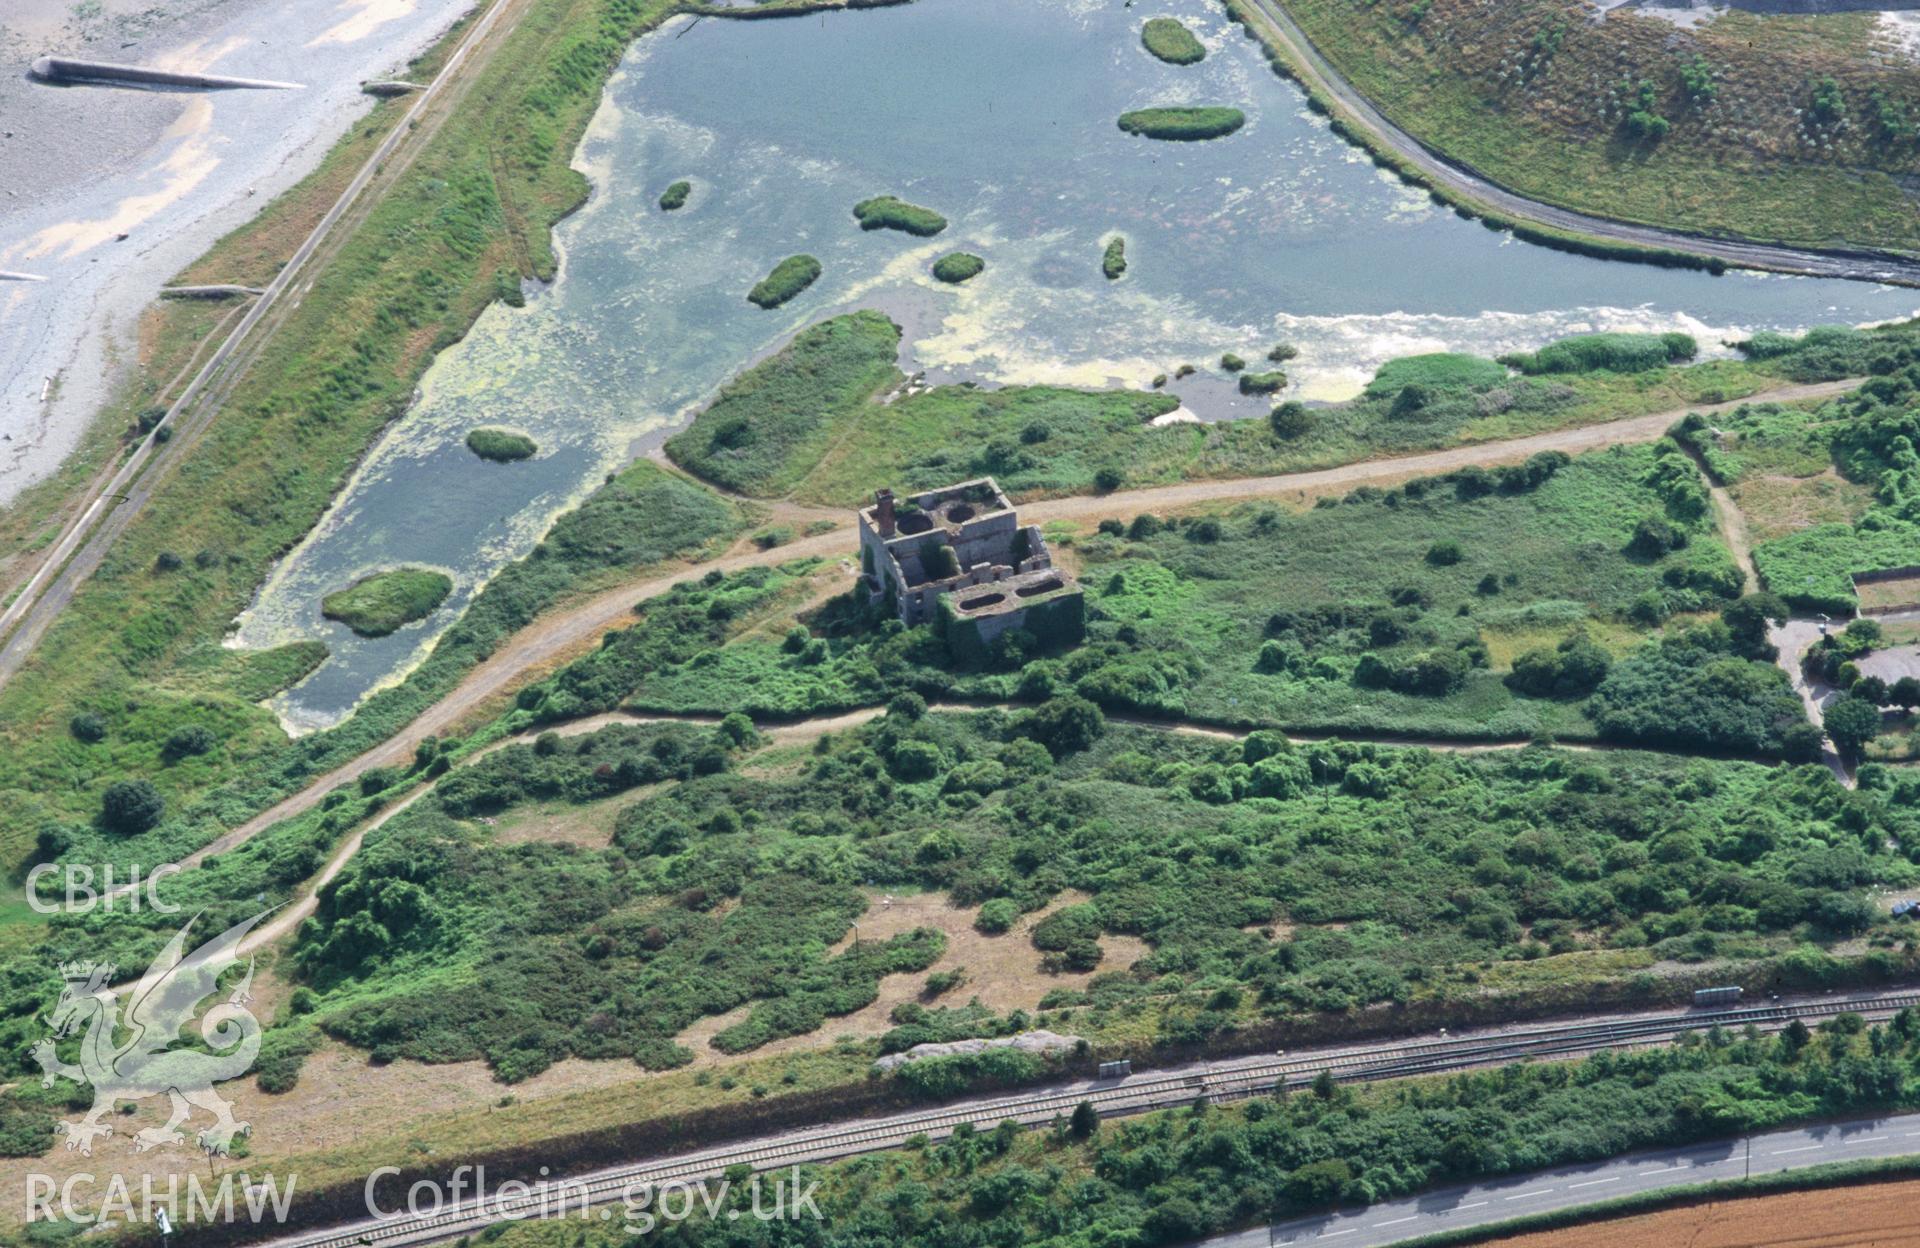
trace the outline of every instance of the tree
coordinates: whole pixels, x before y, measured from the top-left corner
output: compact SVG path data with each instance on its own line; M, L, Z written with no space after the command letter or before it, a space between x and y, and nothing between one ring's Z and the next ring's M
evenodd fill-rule
M1328 1159L1301 1166L1290 1174L1285 1181L1285 1191L1288 1198L1297 1205L1310 1208L1329 1206L1338 1202L1352 1181L1352 1170L1344 1160Z
M1772 593L1757 593L1744 596L1722 610L1722 619L1728 628L1734 651L1746 657L1770 661L1776 656L1776 649L1768 639L1768 625L1784 623L1788 615L1786 603Z
M214 748L216 741L214 733L203 725L189 725L177 729L168 736L163 745L163 754L169 761L176 761L182 758L206 754Z
M1273 408L1269 418L1271 430L1278 439L1292 441L1302 437L1311 431L1313 422L1310 412L1302 402L1290 401Z
M1040 743L1056 758L1088 748L1104 729L1104 717L1098 706L1083 697L1068 695L1052 699L1024 715L1019 725L1019 731Z
M134 835L148 831L159 824L165 813L165 800L153 784L143 779L128 781L115 781L103 792L100 822L103 829L123 835Z
M1103 493L1107 493L1119 489L1125 480L1124 473L1118 468L1111 466L1105 466L1096 471L1094 481L1097 490Z
M1074 1138L1084 1140L1090 1138L1098 1132L1100 1125L1099 1114L1089 1101L1082 1100L1075 1108L1069 1120L1069 1130Z
M87 744L97 743L107 736L107 725L102 717L92 711L83 711L74 715L69 723L70 732L77 739Z
M1389 411L1389 416L1395 418L1403 418L1415 415L1426 408L1432 400L1433 394L1427 386L1417 383L1412 383L1403 387L1395 397Z
M1640 559L1654 560L1686 545L1687 538L1685 533L1663 518L1650 516L1642 519L1636 525L1633 537L1628 546L1628 553Z
M1853 762L1860 757L1866 744L1879 734L1881 719L1879 708L1875 703L1854 694L1848 694L1829 705L1823 718L1827 734L1842 757Z
M1888 703L1906 710L1912 710L1920 706L1920 680L1912 676L1903 676L1893 683L1888 692Z

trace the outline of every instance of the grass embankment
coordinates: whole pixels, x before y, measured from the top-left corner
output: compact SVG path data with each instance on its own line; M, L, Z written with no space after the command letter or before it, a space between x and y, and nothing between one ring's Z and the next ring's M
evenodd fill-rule
M377 572L322 598L322 615L345 624L355 632L366 637L382 637L430 615L452 591L453 581L442 573L420 568L399 568Z
M1142 43L1150 53L1164 62L1183 66L1197 63L1206 57L1206 47L1176 18L1158 17L1147 20L1142 29Z
M815 282L822 273L822 265L812 255L798 254L780 261L767 276L754 285L746 296L749 301L764 309L777 308L800 294Z
M1158 140L1179 141L1198 141L1219 138L1232 134L1245 124L1245 114L1236 108L1213 106L1196 107L1166 107L1135 110L1122 114L1118 120L1119 127L1127 133Z
M944 231L948 224L947 219L933 210L903 201L891 195L884 195L862 201L853 207L853 214L863 230L891 229L922 237L931 237Z
M663 211L676 211L685 205L691 193L691 183L681 179L672 183L665 189L659 198L658 205Z
M20 864L40 828L89 821L103 783L141 770L104 770L74 750L63 725L79 710L94 708L128 749L198 719L205 694L193 684L206 676L227 624L246 604L271 562L314 524L374 435L403 408L434 350L455 340L489 300L517 289L521 275L552 273L547 227L584 198L585 182L568 164L570 150L599 100L600 85L632 39L672 12L672 4L612 0L539 0L513 28L500 53L478 67L471 97L432 137L320 273L188 461L183 459L0 698L0 859ZM151 771L178 817L192 819L202 839L295 787L322 760L348 757L394 731L530 615L613 563L584 550L581 558L529 569L492 612L450 632L421 678L378 696L352 729L288 744L269 713L241 706L220 769ZM270 208L266 231L231 238L208 260L221 280L257 281L269 275L301 218L327 202L315 189L351 163L335 154L285 208ZM710 525L608 545L615 558L694 549L717 530ZM429 72L460 31L412 72ZM731 509L706 503L729 526ZM367 144L363 126L345 143Z
M508 430L492 428L481 428L469 432L466 439L467 446L476 456L496 462L514 462L532 457L538 450L537 443L528 436Z
M1671 228L1812 246L1920 247L1920 225L1899 180L1912 170L1920 68L1871 53L1866 13L1792 18L1733 13L1697 26L1676 46L1671 24L1622 9L1599 21L1576 20L1555 0L1484 6L1468 0L1436 0L1407 9L1350 0L1286 0L1286 9L1330 63L1390 120L1429 146L1530 198L1599 215Z
M932 270L933 276L938 280L952 284L964 283L984 271L986 264L982 257L964 252L954 252L940 258L935 263Z
M0 514L0 606L7 605L82 503L91 497L87 487L104 484L104 477L117 468L120 457L144 438L191 376L191 370L244 313L244 307L228 301L158 300L141 315L135 333L139 367L116 389L65 460L46 478L20 492Z
M874 402L899 376L894 366L900 332L881 313L859 312L806 329L781 353L742 374L666 448L676 463L731 490L760 498L792 497L833 506L853 506L880 483L917 490L989 472L1020 496L1094 492L1105 471L1129 487L1320 468L1376 456L1530 434L1646 412L1737 398L1789 375L1844 376L1859 360L1790 354L1752 362L1728 361L1627 372L1599 368L1538 378L1514 375L1497 361L1454 355L1412 357L1385 365L1361 398L1326 408L1285 408L1285 419L1151 426L1147 422L1179 405L1176 394L1013 386L988 392L957 384ZM1252 374L1249 389L1284 384L1283 375Z

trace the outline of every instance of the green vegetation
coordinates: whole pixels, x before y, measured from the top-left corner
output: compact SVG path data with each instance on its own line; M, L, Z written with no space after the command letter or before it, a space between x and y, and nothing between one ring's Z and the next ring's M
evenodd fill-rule
M1646 373L1590 372L1542 378L1515 377L1494 361L1464 356L1424 356L1385 365L1360 399L1312 410L1288 408L1283 428L1258 420L1154 427L1148 422L1178 405L1166 393L1084 392L1047 387L1011 387L990 391L957 384L872 401L895 381L898 332L882 315L869 312L834 319L803 331L785 351L740 375L667 449L676 462L711 481L757 498L791 497L834 506L856 505L881 481L900 489L922 489L989 472L1017 495L1092 493L1103 470L1136 487L1212 477L1252 476L1323 467L1376 456L1538 432L1749 391L1782 372L1810 367L1814 348L1800 348L1753 363L1723 361ZM1241 374L1251 392L1277 382L1276 372Z
M944 947L937 932L913 932L832 952L877 890L942 889L989 933L1045 909L1026 939L1048 966L1106 972L1085 989L1055 992L1043 1008L1070 1011L1074 1029L1097 1040L1185 1044L1293 1015L1409 998L1477 999L1495 984L1609 981L1651 959L1768 961L1790 978L1831 979L1838 966L1801 945L1897 932L1860 894L1865 885L1914 881L1920 834L1906 780L1850 795L1823 770L1551 750L1461 756L1331 742L1296 747L1270 731L1224 742L1106 723L1085 699L1065 693L1017 713L931 714L914 698L781 768L736 767L756 737L741 715L714 729L680 724L614 727L570 741L547 735L447 773L430 797L376 831L322 900L321 922L303 929L297 955L321 1028L381 1054L439 1061L486 1057L505 1078L525 1078L563 1055L628 1056L657 1069L689 1060L676 1038L699 1018L754 1005L713 1040L722 1052L742 1052L867 1005L881 975L928 965ZM787 588L780 575L760 571L684 589L649 607L645 621L522 699L517 723L603 708L621 683L660 664L702 666L713 642ZM636 789L603 849L495 842L491 824L530 802L600 805ZM879 1051L1050 1022L979 1007L899 1013ZM1150 951L1132 966L1108 966L1101 940L1117 933L1141 937ZM1089 900L1050 909L1067 889Z
M322 601L322 615L346 624L355 632L365 637L381 637L431 614L452 591L453 581L442 573L418 568L399 568L382 571L363 578L346 588L328 595Z
M728 489L760 498L792 493L812 467L840 439L842 414L857 410L898 379L899 329L881 313L864 311L831 319L801 331L785 349L728 383L688 429L667 441L665 450L675 463Z
M771 309L781 306L801 293L815 282L823 272L820 262L810 255L798 254L784 259L748 292L747 299L763 309Z
M1103 274L1109 281L1117 280L1125 273L1127 266L1124 237L1116 235L1105 243L1101 265Z
M1217 138L1232 134L1245 124L1245 115L1238 108L1206 106L1202 107L1162 107L1130 111L1121 115L1117 123L1124 132L1153 139L1175 141L1197 141Z
M1857 605L1851 574L1913 566L1920 533L1920 425L1920 335L1908 324L1874 331L1816 331L1798 339L1765 334L1742 346L1745 352L1804 378L1859 372L1874 374L1859 391L1807 410L1756 404L1710 420L1691 416L1673 432L1696 451L1719 482L1736 488L1766 478L1836 478L1855 489L1860 499L1847 520L1808 521L1798 516L1764 517L1766 531L1781 534L1756 546L1753 560L1768 588L1799 609L1850 613Z
M538 447L535 441L526 435L507 430L494 428L479 428L469 432L465 442L471 451L482 458L498 462L511 462L529 458L537 453Z
M1288 384L1288 375L1279 369L1261 372L1242 372L1238 379L1238 388L1241 393L1252 395L1264 395L1276 393Z
M1920 1027L1904 1013L1890 1025L1869 1027L1847 1015L1811 1034L1802 1026L1777 1036L1713 1031L1670 1047L1355 1089L1324 1081L1239 1105L1194 1107L1102 1124L1076 1116L1046 1129L1023 1130L1011 1121L987 1132L962 1129L946 1142L834 1163L814 1170L822 1212L839 1241L934 1248L955 1243L1121 1243L1162 1246L1328 1209L1404 1198L1432 1188L1807 1122L1912 1106L1911 1074ZM618 1229L580 1232L557 1221L516 1223L498 1241L502 1248L611 1248L622 1241ZM680 1238L695 1246L731 1244L733 1222L724 1214L681 1223ZM744 1222L748 1197L734 1193Z
M676 211L685 205L690 195L691 185L689 181L679 180L670 184L660 196L658 205L662 211Z
M681 1065L693 1058L673 1037L699 1018L759 1000L748 1019L719 1033L715 1044L732 1053L806 1030L872 1001L882 975L924 969L945 947L938 932L915 932L819 958L867 905L859 890L783 872L727 880L672 871L645 881L627 874L618 851L584 852L543 844L494 846L479 820L535 799L591 804L641 786L725 775L732 752L755 737L743 719L716 730L682 726L614 727L568 743L553 739L510 747L444 777L430 799L382 828L323 896L318 925L307 927L294 955L318 997L319 1027L386 1058L452 1061L485 1057L504 1080L524 1080L563 1056L628 1056L654 1070ZM713 825L686 835L719 834Z
M941 257L935 263L932 270L934 277L943 282L955 284L963 283L983 272L986 266L984 259L970 253L954 252Z
M1691 361L1698 355L1698 345L1692 337L1679 333L1659 334L1600 333L1571 337L1554 342L1536 352L1515 354L1502 361L1530 375L1580 373L1604 370L1619 372L1639 372Z
M325 647L310 642L246 656L209 646L184 665L204 690L189 703L92 703L75 716L89 733L105 730L99 744L86 744L69 732L44 761L29 758L23 766L60 766L70 778L71 799L56 805L54 790L19 805L37 861L128 864L178 860L242 818L392 735L540 612L567 596L680 555L723 544L745 527L732 506L695 484L642 460L594 492L580 508L557 521L535 553L499 572L401 685L377 692L345 723L268 754L247 752L252 702L295 682L325 658ZM222 869L191 872L194 903L210 905L230 923L248 915L255 895L296 885L316 870L351 810L329 808L318 821L294 821L221 858ZM148 776L167 798L172 816L140 838L104 835L94 821L104 780ZM110 956L128 965L157 951L159 940L131 916L86 937L95 956ZM185 723L210 728L221 748L205 755L171 758L166 744ZM7 1008L35 999L40 986L21 980ZM70 946L58 943L41 950L45 966L70 955Z
M892 229L927 238L941 233L948 225L946 218L929 209L903 201L891 195L884 195L864 200L854 206L853 213L863 230Z
M523 596L493 595L498 611L444 637L427 665L401 687L381 691L341 729L289 742L271 712L247 704L266 678L297 671L298 663L269 665L220 649L227 626L248 604L272 563L309 531L339 491L340 475L403 410L433 354L459 338L487 303L554 269L548 227L583 201L589 188L569 157L600 99L605 78L636 39L676 9L668 0L535 0L476 74L469 102L432 135L349 233L225 404L214 427L174 460L97 575L85 582L19 674L0 694L0 857L15 871L29 860L41 835L89 825L107 780L145 775L165 792L172 815L154 834L168 844L128 847L140 863L170 861L306 783L326 764L345 760L391 735L497 644L502 619L523 620L610 563L595 552L512 579ZM181 280L268 283L321 206L331 201L410 106L406 101L377 102L308 179L183 274ZM223 741L216 753L164 766L159 747L176 726L206 718ZM108 720L108 747L81 752L65 725L82 708ZM429 78L467 26L462 23L407 71ZM678 535L640 534L623 551L678 547ZM173 550L182 568L156 575L158 556ZM182 361L174 357L153 384L163 384ZM115 850L79 862L120 861ZM283 655L310 664L310 652Z
M1366 388L1367 394L1377 397L1392 397L1411 384L1432 390L1448 388L1481 389L1505 382L1509 375L1505 366L1483 357L1457 353L1432 353L1390 360L1380 368Z
M1286 11L1337 70L1389 118L1429 147L1533 199L1617 219L1817 247L1844 243L1910 250L1920 245L1920 229L1899 184L1913 162L1913 137L1900 109L1880 105L1920 95L1920 68L1874 57L1856 14L1790 18L1734 13L1688 32L1688 55L1675 54L1670 24L1624 11L1603 22L1571 22L1557 0L1523 0L1496 6L1375 4L1365 0L1300 0ZM1265 39L1269 29L1242 0L1233 0L1237 17Z
M745 637L698 663L639 674L620 694L644 710L793 716L878 704L906 687L927 695L1030 699L1069 689L1113 712L1194 718L1227 725L1505 739L1544 734L1647 740L1648 698L1676 698L1661 744L1803 755L1809 730L1779 673L1718 624L1674 632L1660 647L1634 645L1670 619L1728 607L1741 590L1738 569L1713 534L1703 489L1685 456L1674 447L1607 450L1570 461L1553 453L1498 470L1469 469L1384 490L1368 487L1297 516L1254 505L1224 515L1114 522L1075 544L1087 597L1089 645L1061 655L1046 654L1042 640L1014 634L977 670L923 633L897 634L844 599L808 623L824 636L800 653L771 638ZM1540 695L1532 682L1502 679L1516 655L1554 647L1583 630L1621 660L1594 697L1604 721L1580 698Z
M1206 47L1177 19L1166 17L1148 19L1142 29L1142 41L1148 51L1163 62L1183 66L1197 63L1206 57Z

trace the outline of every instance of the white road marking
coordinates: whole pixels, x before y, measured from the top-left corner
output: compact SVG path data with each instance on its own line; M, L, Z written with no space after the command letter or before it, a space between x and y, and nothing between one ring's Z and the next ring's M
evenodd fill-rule
M1513 1195L1503 1198L1505 1201L1512 1201L1550 1193L1553 1189L1536 1189L1538 1190Z
M1357 1228L1348 1228L1343 1230L1323 1232L1316 1237L1323 1239L1353 1233Z
M1590 1186L1605 1184L1619 1181L1619 1176L1613 1176L1615 1177L1605 1178L1587 1181L1570 1185L1570 1190Z
M1384 1227L1396 1225L1416 1220L1419 1215L1409 1215L1409 1216L1377 1223L1372 1225L1378 1227Z
M1814 1144L1795 1148L1782 1150L1773 1150L1767 1155L1783 1155L1817 1150L1825 1146L1821 1144Z
M1855 1145L1886 1141L1892 1137L1889 1136L1880 1136L1846 1141L1842 1141L1843 1144L1850 1145Z
M1455 1210L1463 1210L1476 1208L1485 1206L1490 1202L1486 1201L1481 1201L1468 1204L1461 1204L1454 1207Z
M1669 1173L1689 1169L1692 1163L1687 1163L1668 1167L1639 1172L1640 1177Z

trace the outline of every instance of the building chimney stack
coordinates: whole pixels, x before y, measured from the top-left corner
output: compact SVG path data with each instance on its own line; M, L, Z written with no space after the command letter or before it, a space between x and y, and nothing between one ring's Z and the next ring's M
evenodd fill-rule
M883 539L894 537L896 530L894 498L891 489L882 489L876 490L876 520L879 533Z

